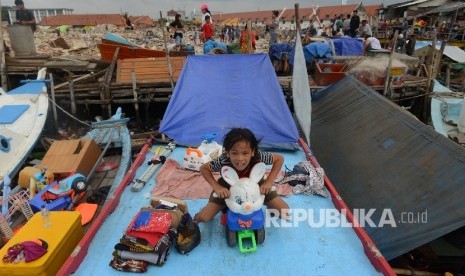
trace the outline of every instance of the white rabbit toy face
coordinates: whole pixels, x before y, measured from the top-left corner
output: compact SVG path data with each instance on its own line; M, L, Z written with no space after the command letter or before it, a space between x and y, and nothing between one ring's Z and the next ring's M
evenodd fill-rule
M255 165L252 169L249 178L239 178L236 172L233 168L226 166L222 168L221 175L226 182L231 185L229 198L225 199L226 204L230 210L236 213L247 215L259 210L262 206L264 201L264 195L260 194L260 191L258 183L263 177L267 166L261 162Z

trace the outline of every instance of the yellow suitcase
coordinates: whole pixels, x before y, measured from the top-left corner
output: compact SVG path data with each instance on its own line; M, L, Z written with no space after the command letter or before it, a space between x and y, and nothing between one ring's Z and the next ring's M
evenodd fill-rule
M36 260L26 263L22 261L16 264L6 263L0 262L0 275L55 275L67 259L83 236L83 229L81 223L81 216L79 212L73 211L51 211L50 214L51 227L45 227L40 212L36 213L14 236L0 251L0 259L6 254L8 249L15 244L34 239L42 239L48 243L47 253Z

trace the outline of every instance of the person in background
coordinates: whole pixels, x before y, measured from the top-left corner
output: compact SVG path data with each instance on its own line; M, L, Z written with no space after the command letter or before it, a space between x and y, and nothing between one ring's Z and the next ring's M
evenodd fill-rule
M277 18L279 15L279 11L276 10L272 11L272 23L266 26L269 28L270 38L269 45L271 48L271 45L278 42L278 34L279 22L277 19Z
M16 24L25 25L29 25L31 28L34 33L36 29L36 22L33 11L26 9L23 1L21 0L15 0L15 4L17 8L16 13Z
M202 25L203 34L204 40L205 42L210 39L213 39L213 26L210 19L210 16L207 15L205 18L205 24Z
M371 50L381 50L382 48L380 42L377 38L367 34L366 36L365 34L364 51L365 55Z
M203 26L206 22L206 16L209 16L210 18L210 22L213 22L213 19L211 13L208 8L208 5L204 3L202 4L201 5L201 11L203 15L202 20L202 28Z
M255 43L255 33L252 31L250 31L251 41L252 46L252 50L250 52L249 45L249 39L248 28L247 23L241 33L239 41L240 48L242 53L246 54L247 53L252 53L254 52L256 48Z
M256 47L255 46L255 36L256 36L254 31L250 30L250 34L252 41L252 51L249 51L249 34L247 30L247 25L246 23L243 31L242 29L241 35L239 39L239 45L241 48L241 53L246 54L255 52Z
M350 29L351 15L349 14L347 14L346 18L343 22L343 27L342 27L344 35L346 36L350 36Z
M175 43L177 48L180 49L182 43L183 35L183 30L184 26L182 24L181 20L181 16L180 14L176 14L175 16L175 20L170 24L170 26L174 31L174 35Z
M367 20L362 20L362 24L360 28L360 37L365 37L367 35L372 36L372 31L370 26L369 25Z
M352 16L350 22L350 36L352 37L356 37L358 30L360 26L360 17L358 16L358 12L357 10L353 10Z

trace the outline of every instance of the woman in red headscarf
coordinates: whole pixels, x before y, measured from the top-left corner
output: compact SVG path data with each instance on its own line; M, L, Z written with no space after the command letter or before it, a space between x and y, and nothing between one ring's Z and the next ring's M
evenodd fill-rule
M210 17L210 22L214 23L213 22L213 19L211 13L208 8L207 4L203 3L202 5L201 3L201 11L203 15L202 20L202 27L205 23L205 19L206 15L209 15Z

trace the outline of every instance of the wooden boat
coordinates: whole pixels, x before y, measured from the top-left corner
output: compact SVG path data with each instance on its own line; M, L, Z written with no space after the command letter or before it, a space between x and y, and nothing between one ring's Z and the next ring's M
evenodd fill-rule
M118 35L113 33L107 32L102 40L102 43L110 44L121 45L137 48L140 48L140 46L136 44L131 42L124 38Z
M6 93L2 91L0 94L0 161L0 186L3 186L3 177L8 173L11 179L17 174L29 154L39 139L45 124L47 116L49 104L47 93L47 88L44 80L33 80L21 86Z
M148 49L131 47L122 45L100 43L98 47L100 51L102 60L111 62L114 54L117 48L119 48L118 59L139 58L161 57L165 57L166 55L165 51L152 50Z
M190 84L177 86L159 130L182 144L195 144L197 135L207 130L220 136L231 127L245 124L256 133L265 134L262 143L282 142L292 140L293 150L272 149L285 157L285 167L292 168L297 162L309 160L313 166L319 167L315 157L310 151L303 139L299 139L297 129L284 99L276 76L268 56L264 54L252 55L214 55L194 56L186 61L180 81ZM187 257L172 251L166 263L161 267L149 266L149 273L174 274L211 274L213 264L221 265L221 273L226 275L239 271L245 275L256 275L258 271L269 274L291 274L302 275L309 274L344 275L349 270L358 275L395 275L372 241L361 227L310 227L307 223L286 227L267 227L266 232L266 241L254 254L241 255L237 249L226 246L224 230L218 215L210 223L200 224L202 241ZM115 247L132 218L140 208L150 204L150 198L146 196L157 184L153 176L139 192L132 192L126 185L134 178L139 179L148 167L148 162L155 154L148 149L153 145L146 144L98 218L81 241L78 248L62 267L57 275L109 275L115 271L108 265ZM329 179L325 175L324 182L332 198L313 196L294 195L286 199L292 208L317 212L344 210L341 216L351 223L355 222L354 217L337 193ZM206 204L207 199L186 199L190 214L195 214ZM181 163L187 148L177 146L168 158ZM238 74L227 74L221 70L207 71L198 68L221 68L220 64L227 64L229 69ZM205 75L215 79L216 86L207 90L203 89ZM247 83L243 89L239 88L232 79ZM217 108L219 103L229 99L227 108ZM260 108L250 102L260 101ZM246 63L250 72L242 70ZM239 116L253 112L254 116ZM229 123L219 125L218 120L224 121ZM209 99L208 103L202 99Z
M99 174L92 177L93 183L89 184L95 192L100 188L108 185L110 188L108 195L109 196L114 192L117 186L123 179L128 169L131 162L131 156L132 148L130 134L127 125L129 118L121 118L121 108L118 108L116 113L110 119L96 122L93 122L91 126L92 130L87 133L83 138L91 138L99 144L103 146L111 144L115 147L122 149L116 155L116 157L109 158L104 157L107 161L111 161L118 164L118 169L114 172L112 172L112 178L110 182L107 172L104 171L103 175Z

